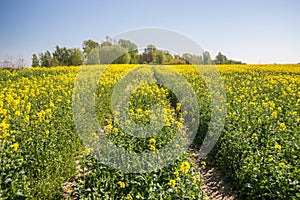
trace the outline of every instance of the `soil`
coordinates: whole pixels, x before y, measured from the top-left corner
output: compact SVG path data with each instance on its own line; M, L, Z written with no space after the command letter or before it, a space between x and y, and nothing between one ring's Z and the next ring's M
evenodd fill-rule
M226 180L221 172L212 164L211 165L212 161L210 158L199 159L199 155L197 151L193 150L189 150L189 151L192 156L192 162L196 163L197 165L198 178L203 181L202 184L202 190L206 195L205 194L205 199L221 200L239 200L238 196L234 190L233 188L234 188L232 184L227 181ZM204 161L205 165L202 163L200 163Z

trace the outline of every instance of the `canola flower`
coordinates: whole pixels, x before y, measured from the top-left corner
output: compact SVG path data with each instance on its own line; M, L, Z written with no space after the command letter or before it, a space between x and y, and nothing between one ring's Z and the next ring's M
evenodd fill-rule
M17 151L19 147L19 144L17 143L15 143L9 146L15 151Z
M156 149L157 148L153 145L150 145L149 150L151 151L155 151Z
M285 123L280 123L280 129L282 130L286 130L286 126Z
M150 146L151 145L155 145L156 143L156 139L155 138L151 138L149 141Z
M279 167L284 167L285 165L285 163L284 162L280 162L279 165Z
M177 170L174 172L172 173L177 176L178 174L179 176L179 171Z
M300 95L298 90L300 81L299 74L299 65L271 65L255 66L240 65L233 66L226 65L218 67L223 80L227 98L226 105L228 109L224 133L220 141L220 147L227 150L219 153L218 162L234 179L238 179L242 186L251 183L251 193L261 186L277 193L265 191L267 196L273 199L292 199L293 189L280 180L287 180L296 181L298 166L296 160L286 158L280 150L287 149L285 141L299 146L297 139L299 131L297 125L300 121L299 113ZM52 150L42 145L46 142L55 145L50 148L58 148L63 157L66 152L62 152L68 145L60 145L64 140L68 144L72 144L70 121L65 119L71 119L72 101L72 89L78 68L70 67L58 67L49 69L43 68L27 69L18 71L0 70L0 142L3 146L2 157L9 156L12 161L19 161L11 163L27 162L19 160L17 153L11 153L19 150L19 144L28 145L28 148L22 148L22 154L31 155L35 150L30 148L33 143L42 149ZM158 137L147 139L142 142L145 151L150 150L156 150L157 140L159 144L168 143L161 135L170 133L177 128L184 133L184 117L187 113L180 113L181 105L177 104L174 109L169 105L167 89L158 87L154 85L145 85L135 91L130 98L129 107L129 114L131 119L126 121L126 125L139 124L149 124L151 120L156 121L158 111L166 116L165 127L166 131ZM208 116L209 111L210 95L197 71L182 65L171 67L183 75L188 79L199 98L200 110L204 118ZM110 89L134 66L128 65L117 65L109 69L109 76L103 76L99 81L99 92L98 97L102 100L109 99ZM100 101L99 107L104 107L103 112L99 113L99 121L104 123L108 131L104 133L113 138L121 138L121 141L129 135L120 132L117 118L105 120L110 112ZM181 161L178 170L173 169L168 172L172 180L167 181L166 187L178 188L180 179L187 178L190 174L190 164ZM41 182L20 178L14 183L22 188L33 187ZM284 171L289 168L289 175L285 174L273 173L266 176L263 171L255 170L258 165L269 171L276 169ZM266 164L257 158L257 151L263 156L274 150L279 151L272 155L272 160ZM139 196L142 200L143 194L126 191L125 196L119 197L130 199ZM164 108L154 112L150 111L150 106L144 106L145 100L151 105L160 104ZM298 155L294 145L289 145L288 153L293 157ZM23 177L19 171L4 171L8 174L13 173L19 177ZM5 196L7 191L12 191L12 188L5 188L0 191ZM68 131L68 136L62 139L58 137ZM69 171L64 166L60 166L62 172ZM117 184L116 190L121 190L123 185ZM249 189L244 187L245 194L250 194ZM90 153L93 149L86 149L84 153ZM196 184L196 180L191 180L190 185ZM6 166L0 164L1 169L6 170ZM117 117L121 122L121 112ZM39 168L41 173L47 169ZM174 119L174 113L180 115ZM236 151L243 156L238 157ZM12 164L10 168L18 168ZM255 175L262 178L256 180ZM28 133L28 126L32 132ZM255 147L255 151L248 146ZM247 179L239 179L241 177L247 177ZM247 154L242 150L247 149ZM55 156L50 152L49 156ZM238 162L240 166L233 164ZM237 171L229 171L235 168ZM66 181L70 177L64 177ZM83 108L82 112L87 112ZM180 176L181 172L185 176ZM280 191L285 191L283 195ZM264 182L267 179L271 181Z
M118 184L120 188L125 188L126 185L125 184L123 181L118 181L117 184Z
M176 186L176 180L172 179L170 180L169 180L168 184L171 188L175 188Z
M181 171L186 174L186 172L187 174L190 168L190 166L189 162L185 161L181 163L180 167L180 171Z
M203 160L200 164L204 166L206 166L206 162L204 161Z
M278 144L277 144L273 147L276 149L281 150L282 148L282 146Z
M125 198L127 200L133 200L133 198L131 194L127 194Z

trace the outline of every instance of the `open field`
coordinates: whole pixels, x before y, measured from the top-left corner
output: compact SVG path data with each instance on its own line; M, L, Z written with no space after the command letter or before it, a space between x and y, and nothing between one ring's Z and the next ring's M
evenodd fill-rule
M200 190L202 182L197 176L197 170L201 170L190 158L187 150L170 165L147 173L125 173L111 168L92 157L93 149L84 146L78 134L73 113L74 100L81 98L72 92L80 67L55 67L53 68L35 68L19 70L0 70L0 199L56 199L72 197L79 199L189 199L203 199L206 195ZM242 197L266 199L300 199L300 169L299 165L300 147L300 65L218 65L226 94L226 104L227 110L223 132L210 155L218 167ZM96 115L102 132L92 134L95 140L104 136L117 145L129 151L140 152L158 152L169 143L179 145L186 142L184 137L189 131L183 118L187 113L182 112L179 101L170 90L156 83L154 79L148 77L151 84L144 85L133 91L129 101L129 115L132 121L127 121L128 125L133 122L139 125L148 125L154 116L149 105L160 104L165 118L163 126L155 137L140 138L123 130L116 124L123 119L110 110L111 97L115 86L122 77L138 65L110 65L99 80L95 96ZM169 67L182 75L189 82L195 93L198 101L200 117L198 131L191 147L198 150L210 124L211 94L197 69L187 65L174 65ZM156 80L169 72L162 66L144 68L145 73L157 73ZM182 86L180 82L173 81L175 85ZM202 160L201 167L205 167L206 162ZM181 135L177 135L178 129ZM99 70L105 69L100 66ZM82 90L86 89L83 84Z

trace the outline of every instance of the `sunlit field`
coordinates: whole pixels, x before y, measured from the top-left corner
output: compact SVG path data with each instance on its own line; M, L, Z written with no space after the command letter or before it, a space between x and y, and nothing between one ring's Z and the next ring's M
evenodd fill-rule
M206 164L205 159L200 162L194 161L188 149L171 164L161 169L156 169L147 173L124 173L109 166L93 157L93 149L85 146L78 134L74 121L72 101L78 97L72 92L80 67L37 68L18 70L4 69L0 70L0 199L61 199L65 198L86 199L203 199L208 197L201 189L202 181L198 174ZM226 104L227 110L224 129L220 138L210 154L216 165L224 174L227 180L233 183L239 195L252 199L300 199L300 169L299 165L300 147L300 65L217 65L226 93ZM170 142L179 143L185 142L183 138L188 130L185 126L183 118L187 113L181 112L181 104L169 89L158 84L146 84L134 91L130 98L129 114L132 121L127 121L128 125L132 122L142 125L149 124L155 113L151 112L149 105L158 104L162 105L162 112L166 117L164 126L155 137L139 138L122 130L117 124L119 114L111 112L110 105L114 87L120 79L138 65L115 64L109 66L100 78L95 95L96 116L103 132L93 134L95 140L104 136L117 145L129 151L140 152L157 152ZM211 112L211 95L199 71L189 65L168 65L173 69L185 77L195 92L199 106L200 120L197 134L190 148L197 151L200 147L210 122ZM162 66L149 66L149 70L156 70L165 73ZM182 137L174 137L178 129ZM174 84L182 84L175 81Z

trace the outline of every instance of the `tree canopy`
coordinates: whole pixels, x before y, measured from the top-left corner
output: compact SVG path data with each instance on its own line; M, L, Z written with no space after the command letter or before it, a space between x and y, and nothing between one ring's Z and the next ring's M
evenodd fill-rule
M48 67L61 65L62 66L78 66L83 64L87 65L102 64L129 64L127 63L136 64L206 64L244 64L240 61L235 61L229 59L219 51L214 61L211 57L210 53L206 51L198 55L194 55L187 53L180 55L173 55L166 51L161 50L152 44L147 45L143 52L139 53L137 45L130 40L122 39L117 40L108 36L100 43L99 43L90 39L82 42L82 50L78 48L71 48L56 46L54 51L52 54L49 50L41 53L32 55L32 66L35 67L39 66Z

